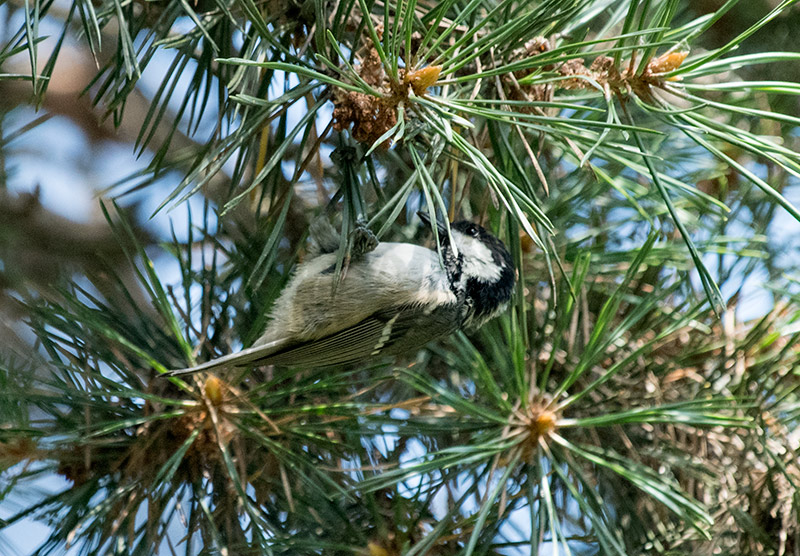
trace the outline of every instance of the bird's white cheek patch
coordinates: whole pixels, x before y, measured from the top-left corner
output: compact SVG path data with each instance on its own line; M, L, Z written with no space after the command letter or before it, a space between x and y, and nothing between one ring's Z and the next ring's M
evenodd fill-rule
M461 250L464 255L464 265L463 272L469 277L476 278L484 282L494 282L500 279L501 271L501 267L497 265L494 261L491 250L483 243L477 239L468 238Z

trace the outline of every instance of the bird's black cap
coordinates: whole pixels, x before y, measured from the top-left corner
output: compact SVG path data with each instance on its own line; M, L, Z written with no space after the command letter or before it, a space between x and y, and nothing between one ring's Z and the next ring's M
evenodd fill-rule
M513 268L513 263L510 254L502 241L494 235L478 224L469 221L463 220L451 224L451 229L457 230L461 233L478 239L488 247L492 254L494 262L499 266L503 266Z

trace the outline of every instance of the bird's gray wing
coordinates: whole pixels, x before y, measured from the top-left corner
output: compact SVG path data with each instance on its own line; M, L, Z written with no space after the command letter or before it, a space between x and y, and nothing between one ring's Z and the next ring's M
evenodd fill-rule
M267 365L319 367L357 362L373 356L390 355L417 348L432 340L452 332L458 326L457 311L440 308L432 312L415 305L402 305L397 307L377 312L352 326L320 339L291 344L282 340L251 348L187 369L170 371L167 376L172 376L215 369Z
M172 370L162 376L175 376L194 373L202 371L208 371L223 368L245 367L252 364L255 361L260 360L272 353L286 348L289 342L283 338L278 340L255 346L188 368Z
M300 366L317 367L357 362L372 357L395 354L420 347L428 342L451 332L458 326L456 310L439 309L431 313L416 305L402 305L378 312L352 326L323 338L299 344L273 353L260 360L253 361L253 365L272 364L287 366Z

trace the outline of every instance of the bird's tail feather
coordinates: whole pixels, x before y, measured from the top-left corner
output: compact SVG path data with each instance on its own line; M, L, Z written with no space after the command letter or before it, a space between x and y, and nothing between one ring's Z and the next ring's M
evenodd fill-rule
M241 351L220 357L193 367L171 370L161 375L166 377L173 376L177 376L225 368L245 367L257 361L261 364L265 364L269 363L269 356L278 353L287 347L288 342L284 339L280 339L270 342L254 346Z

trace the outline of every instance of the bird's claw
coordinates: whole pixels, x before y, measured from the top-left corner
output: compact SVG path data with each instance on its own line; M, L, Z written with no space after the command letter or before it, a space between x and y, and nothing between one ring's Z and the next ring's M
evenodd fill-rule
M351 247L350 252L350 258L358 258L376 249L379 243L378 239L369 229L364 222L359 221L351 233L350 236Z

